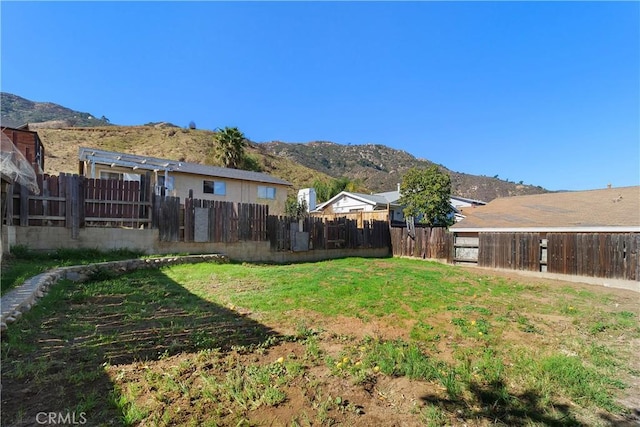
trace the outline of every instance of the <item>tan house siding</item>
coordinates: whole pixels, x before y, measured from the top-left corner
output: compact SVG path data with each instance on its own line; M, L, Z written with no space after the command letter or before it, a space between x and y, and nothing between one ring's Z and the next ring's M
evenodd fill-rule
M173 171L170 175L174 178L174 189L166 194L171 196L178 197L183 201L189 196L189 191L193 189L193 197L197 199L228 201L239 203L254 203L268 205L270 214L279 215L284 215L286 203L288 186L271 183L263 183L200 175L187 174ZM117 173L134 173L143 175L148 171L140 170L134 170L127 168L111 167L95 164L95 177L100 178L100 172ZM203 188L204 181L220 181L226 183L226 195L217 195L204 193ZM275 199L258 198L258 186L275 187ZM150 172L153 188L157 182L157 178L155 172ZM161 177L165 173L161 171L156 174Z
M190 190L194 199L225 201L237 203L249 203L267 205L271 214L284 216L288 191L291 186L289 182L268 174L202 165L128 154L81 148L80 153L80 174L92 178L104 178L106 173L150 175L152 187L156 193L177 197L183 201L189 196ZM221 182L225 183L225 194L204 193L204 181ZM169 178L167 188L162 184L165 176ZM268 187L264 190L260 194L261 187ZM274 198L265 198L265 193ZM134 179L130 176L123 179Z
M184 174L173 172L175 178L174 187L174 195L181 198L181 200L188 196L189 190L193 190L193 197L198 199L228 201L244 203L255 203L269 205L269 213L277 215L284 214L287 195L287 186L270 183L262 183L229 179L215 177ZM218 181L225 182L226 186L226 195L216 195L203 192L203 181ZM258 198L258 186L265 186L272 187L276 189L275 199L266 199Z

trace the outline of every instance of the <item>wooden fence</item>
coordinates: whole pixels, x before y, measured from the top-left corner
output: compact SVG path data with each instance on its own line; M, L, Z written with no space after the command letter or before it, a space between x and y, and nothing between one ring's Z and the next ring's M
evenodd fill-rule
M485 267L511 269L517 270L538 271L542 271L544 264L542 241L539 233L479 233L479 239L477 265Z
M420 258L425 259L445 259L450 263L452 260L452 253L453 235L448 232L446 228L438 227L416 227L415 232L413 237L410 235L406 226L393 226L390 228L391 244L393 256L403 256Z
M269 241L272 251L302 251L318 249L359 248L377 248L388 247L389 243L388 225L386 221L364 221L362 227L357 227L357 221L343 217L332 220L316 217L308 217L300 221L291 217L269 215L268 206L262 205L205 200L187 198L182 207L178 198L155 196L154 201L153 226L159 228L161 241L212 242L234 243L240 241Z
M482 267L543 272L571 275L640 281L640 233L517 233L513 232L497 233L466 233L462 235L449 232L442 228L415 228L415 236L411 237L406 227L391 227L391 243L393 255L423 258L447 259L448 263L477 265Z
M384 221L368 220L362 221L362 226L358 228L358 220L344 217L338 217L334 219L327 219L323 217L309 217L299 220L294 218L279 216L268 216L267 232L272 250L279 251L298 251L320 249L331 249L382 248L389 247L390 240L388 223Z
M475 236L455 236L454 247L454 262L476 264L483 267L545 272L561 274L640 281L640 234L635 233L513 233L479 233Z
M151 224L151 190L149 177L143 175L140 182L134 181L91 179L76 175L62 174L58 176L39 175L37 179L40 191L39 195L32 194L26 187L16 184L10 185L6 202L6 215L3 222L10 225L31 226L56 226L70 228L73 235L77 237L78 229L82 227L128 227L137 228Z
M451 263L468 263L484 267L536 271L574 275L640 281L640 233L475 233L464 235L451 233L443 228L417 227L409 233L406 227L390 226L387 221L352 219L345 217L310 217L300 221L290 218L269 215L268 206L187 198L182 206L179 198L152 196L149 176L143 175L140 182L130 181L89 179L77 175L62 174L58 176L38 176L39 195L31 194L26 187L16 184L9 186L3 222L10 225L66 227L70 229L73 238L77 238L81 227L158 227L161 241L211 242L232 243L240 241L269 241L273 251L301 251L317 249L390 248L394 256L408 256L426 259L445 259Z
M640 233L548 233L546 237L547 241L547 271L555 273L620 279L640 281Z
M215 242L232 243L240 241L267 241L267 228L268 206L264 205L186 198L183 206L178 197L169 197L155 196L153 206L153 228L159 228L160 241L209 242Z

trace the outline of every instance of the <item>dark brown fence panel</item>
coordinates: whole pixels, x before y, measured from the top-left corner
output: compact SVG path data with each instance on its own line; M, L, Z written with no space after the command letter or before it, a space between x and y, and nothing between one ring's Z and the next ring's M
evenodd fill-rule
M390 240L392 251L394 256L404 256L428 259L444 259L451 260L452 256L453 234L447 231L447 229L442 227L416 227L413 237L410 235L406 226L396 227L390 227Z
M180 240L180 223L181 211L180 198L176 197L163 196L154 196L154 201L153 208L154 212L153 217L153 226L158 228L160 241L168 241L175 242Z
M149 223L151 219L150 178L143 174L140 181L130 181L107 179L87 179L80 177L78 196L84 199L80 205L85 207L79 211L80 221L85 226L107 227L112 226L137 228L144 224Z
M310 248L313 249L325 249L326 247L325 225L322 218L313 217L305 218L305 230L309 230Z
M478 265L484 267L534 271L540 271L541 242L539 233L479 233L478 260Z
M321 249L334 249L347 248L351 249L362 248L388 248L390 242L388 222L372 220L362 221L362 227L358 229L358 221L342 217L307 217L302 222L302 231L308 233L308 250ZM299 221L295 218L269 215L266 225L267 229L267 234L271 249L275 251L285 251L292 250L292 224L297 227Z
M636 233L547 233L548 245L548 272L564 274L640 281L640 258L638 254L640 243L640 234Z
M40 190L40 195L32 194L24 187L17 184L12 186L12 196L8 204L7 223L25 226L62 226L70 229L73 237L77 237L81 227L90 226L114 226L137 227L151 221L151 204L148 178L144 175L142 182L132 181L104 180L88 179L82 176L62 173L58 176L39 175L37 180Z
M195 208L203 208L208 210L208 241L213 242L233 243L241 240L246 241L267 241L267 228L268 206L264 205L228 202L187 198L184 204L184 240L188 242L195 240Z
M296 220L288 217L269 215L267 222L267 233L270 243L271 250L278 251L286 251L291 250L291 222Z
M625 252L625 258L624 256L626 270L625 275L628 280L640 281L640 234L631 234L628 239L626 243Z

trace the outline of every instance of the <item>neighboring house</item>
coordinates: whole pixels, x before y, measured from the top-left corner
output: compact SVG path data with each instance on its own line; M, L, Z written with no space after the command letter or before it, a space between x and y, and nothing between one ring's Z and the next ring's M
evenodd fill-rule
M473 264L483 267L534 271L586 277L640 281L640 186L585 191L552 193L499 198L475 210L462 221L452 226L449 230L453 235L453 261L457 264ZM640 291L640 286L634 284L627 288ZM609 282L595 281L605 285Z
M338 194L329 200L317 206L312 212L340 214L358 212L368 212L384 210L389 212L389 220L392 222L405 222L405 218L403 212L403 206L399 203L400 193L399 189L394 191L370 194L356 193L344 191ZM465 217L462 213L462 208L467 208L485 205L482 201L464 198L456 196L451 196L450 201L455 217L456 222Z
M194 199L201 199L227 201L243 203L254 203L268 205L271 214L284 214L288 190L293 185L282 179L263 173L227 168L210 166L165 159L107 151L90 148L79 148L80 169L79 174L91 178L134 180L140 181L142 175L149 173L156 194L176 196L184 200L192 189Z
M615 232L619 233L640 232L640 186L583 191L551 193L500 198L495 199L485 206L466 211L466 218L449 229L453 232L462 233L495 232Z
M40 174L44 173L44 158L45 154L43 145L37 133L38 132L28 130L24 128L18 128L2 127L2 133L8 137L13 144L22 154L31 165L36 173Z
M469 212L477 207L486 205L487 203L483 201L468 198L464 198L459 196L451 196L450 200L451 204L459 213L456 217L456 222L458 222L464 218L467 212Z

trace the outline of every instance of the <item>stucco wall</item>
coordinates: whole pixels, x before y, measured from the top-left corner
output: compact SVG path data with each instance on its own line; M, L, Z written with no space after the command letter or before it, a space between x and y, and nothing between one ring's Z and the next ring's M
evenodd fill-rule
M193 197L198 199L227 201L245 203L255 203L268 205L270 214L281 215L285 214L285 205L287 197L287 186L274 184L235 180L194 175L182 174L175 172L171 175L175 177L174 185L177 196L183 200L189 195L189 190L193 190ZM224 181L226 184L226 194L223 196L203 193L203 180L216 181ZM270 199L258 199L258 186L274 187L276 190L276 197L274 200Z
M158 238L158 230L113 228L80 228L78 239L71 239L71 230L63 227L44 227L34 226L24 227L14 226L10 227L6 226L2 228L4 235L5 230L14 236L14 240L9 242L11 246L20 245L28 246L32 250L76 249L81 248L106 250L117 249L129 249L153 255L153 249Z

